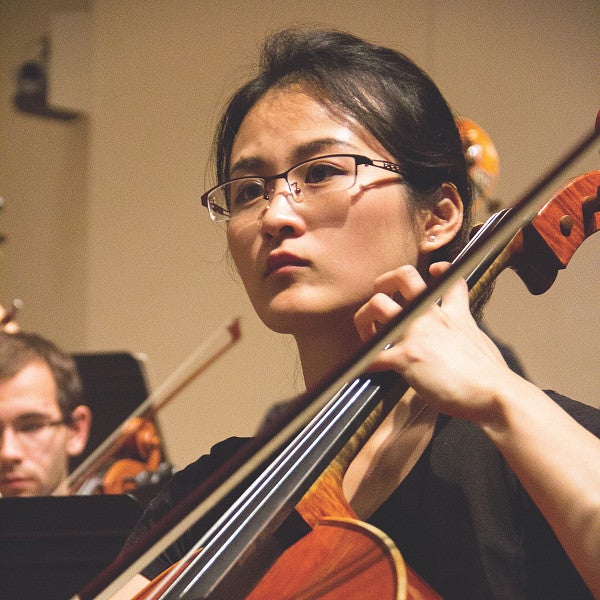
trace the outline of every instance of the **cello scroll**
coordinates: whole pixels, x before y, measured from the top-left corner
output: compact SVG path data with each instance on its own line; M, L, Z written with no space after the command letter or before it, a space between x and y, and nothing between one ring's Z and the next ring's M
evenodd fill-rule
M592 171L572 179L553 196L539 211L529 223L515 234L489 268L488 272L473 287L472 293L478 296L489 284L488 278L493 281L504 268L510 268L516 272L532 294L539 295L548 290L556 278L558 271L565 268L577 249L587 238L600 229L600 171Z

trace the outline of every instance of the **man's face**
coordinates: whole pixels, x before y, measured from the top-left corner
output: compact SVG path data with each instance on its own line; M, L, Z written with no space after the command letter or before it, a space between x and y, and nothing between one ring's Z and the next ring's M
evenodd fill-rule
M68 457L74 453L73 428L64 423L62 414L57 401L57 386L49 368L44 362L32 362L11 379L0 381L0 493L4 496L41 496L51 494L68 475Z

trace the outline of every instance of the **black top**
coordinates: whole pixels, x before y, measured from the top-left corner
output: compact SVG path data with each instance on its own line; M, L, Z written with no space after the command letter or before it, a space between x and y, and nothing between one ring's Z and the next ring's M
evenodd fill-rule
M457 419L440 415L431 441L411 472L369 521L384 531L393 539L407 563L447 600L456 599L575 599L592 598L549 527L496 448L476 425ZM230 438L212 447L211 454L202 457L177 474L152 502L130 538L130 544L166 511L241 446L243 438ZM190 531L142 572L151 580L182 557L202 532ZM596 436L600 437L600 411L549 391L549 396Z

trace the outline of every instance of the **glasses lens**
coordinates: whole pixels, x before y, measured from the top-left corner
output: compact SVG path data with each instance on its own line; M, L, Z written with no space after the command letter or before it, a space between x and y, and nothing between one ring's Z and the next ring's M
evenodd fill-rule
M259 200L263 199L265 194L265 185L263 179L251 177L232 180L222 185L212 192L208 199L211 209L211 213L214 220L226 220L234 217L238 214L255 206Z
M324 193L348 190L355 184L357 170L355 157L351 155L330 155L315 158L304 162L289 171L286 178L290 189L298 200L305 199ZM209 194L207 199L211 218L215 221L226 221L253 208L262 205L261 201L265 199L266 190L265 179L258 177L245 177L230 181L218 187ZM286 175L278 175L278 179Z
M319 157L303 163L289 172L288 180L292 189L295 185L306 199L323 193L347 190L354 185L356 178L356 163L354 157L345 155L336 155L332 156Z
M35 444L47 439L53 429L65 423L64 419L53 421L35 419L33 420L18 421L11 426L15 436L21 444ZM3 433L3 426L0 430L0 437Z
M224 221L229 219L229 210L225 192L220 187L208 194L207 201L210 216L213 221Z

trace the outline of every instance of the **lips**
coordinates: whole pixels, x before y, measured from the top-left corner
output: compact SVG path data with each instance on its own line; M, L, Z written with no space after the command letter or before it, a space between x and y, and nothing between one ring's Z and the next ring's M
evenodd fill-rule
M309 261L301 258L291 253L285 252L272 252L269 256L266 262L265 273L265 277L268 277L273 272L286 270L287 268L304 267L310 265Z
M28 489L32 482L28 478L22 477L7 477L0 480L0 486L4 491L5 495L22 492Z

